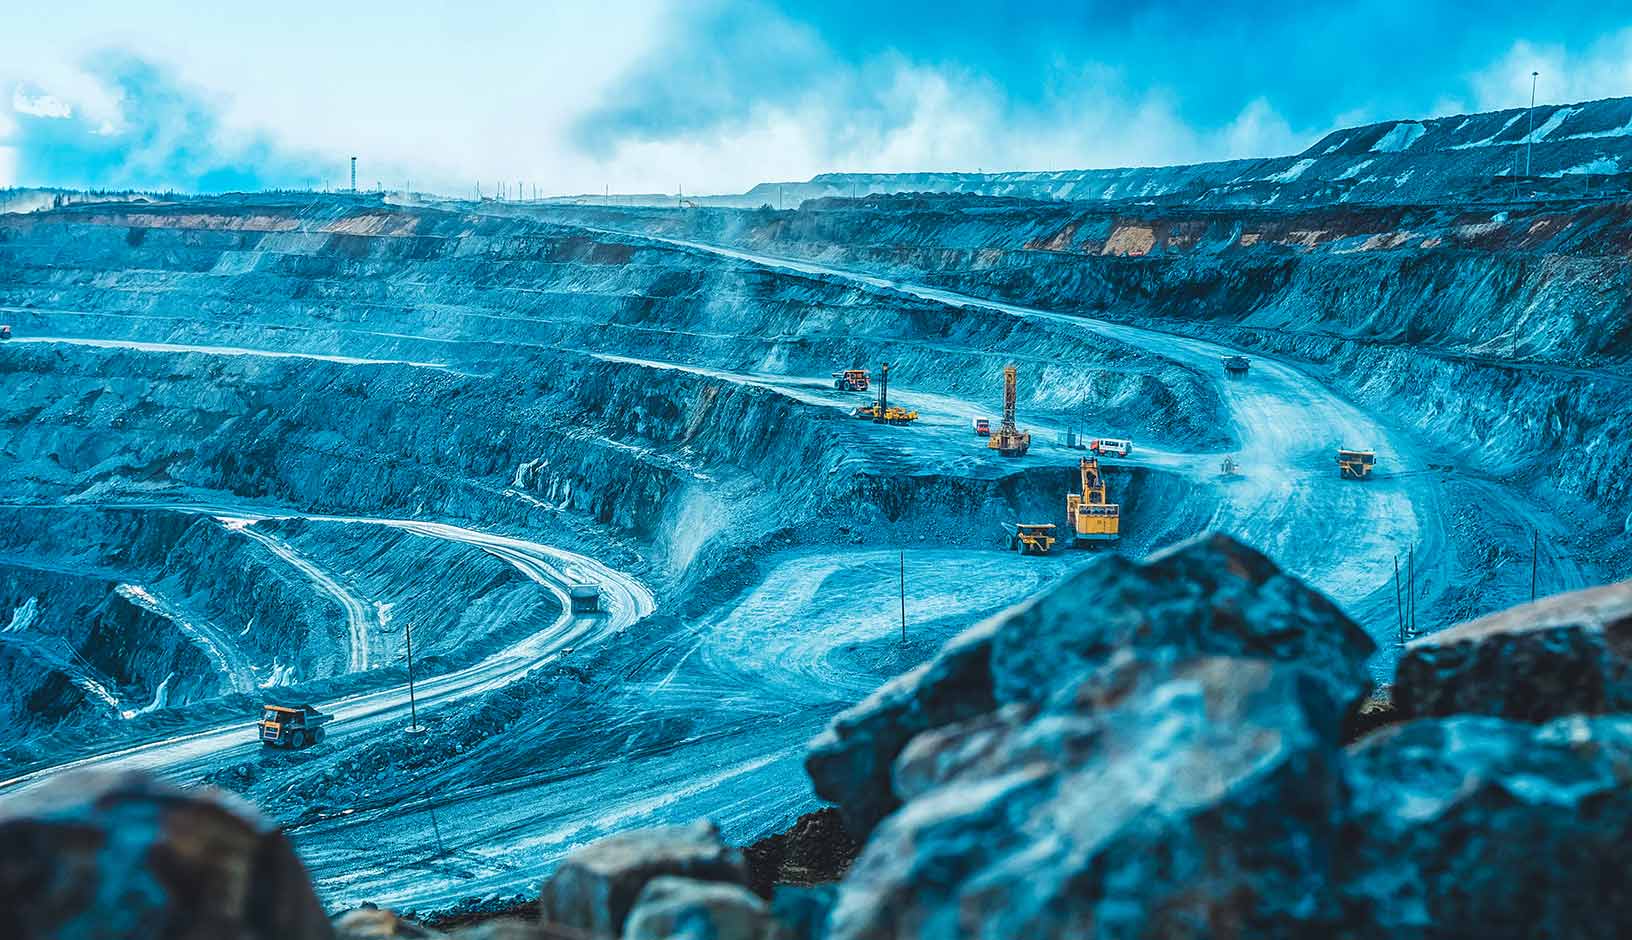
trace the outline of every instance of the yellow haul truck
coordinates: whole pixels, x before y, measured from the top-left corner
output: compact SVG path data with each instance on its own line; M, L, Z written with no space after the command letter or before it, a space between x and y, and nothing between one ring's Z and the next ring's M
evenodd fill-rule
M1010 548L1024 555L1045 555L1050 553L1056 540L1054 533L1056 526L1052 523L1014 523L1010 540Z
M297 750L323 742L325 735L324 727L334 715L323 713L311 705L284 706L268 704L263 707L262 718L258 723L260 741L265 746Z
M1374 451L1365 450L1339 449L1337 458L1340 474L1340 479L1365 480L1369 478L1373 470L1376 460L1376 455Z

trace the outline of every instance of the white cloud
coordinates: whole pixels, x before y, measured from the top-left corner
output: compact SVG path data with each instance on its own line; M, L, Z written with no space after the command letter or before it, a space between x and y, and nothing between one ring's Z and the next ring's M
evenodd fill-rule
M650 57L667 30L696 11L681 0L604 0L596 6L546 4L518 7L502 18L479 10L434 13L359 0L352 6L234 13L230 38L254 34L258 42L206 41L186 5L157 2L139 18L121 17L122 31L73 18L40 27L52 45L0 41L0 81L27 81L31 103L52 97L87 126L115 134L126 127L126 103L73 63L108 43L154 61L209 95L224 137L246 139L263 131L289 152L314 154L308 180L340 184L355 153L361 180L468 194L477 181L536 184L549 193L638 192L739 192L762 180L803 179L827 171L1047 170L1163 164L1294 153L1329 128L1295 129L1265 100L1252 101L1224 127L1196 130L1164 90L1137 87L1145 79L1094 63L1047 61L1049 99L1021 104L981 75L885 53L857 65L833 60L815 37L756 23L752 38L783 37L769 57L795 55L822 65L794 98L754 99L741 119L669 136L625 136L598 155L581 149L573 128L590 112L613 106L625 69ZM688 108L687 90L676 88L674 110ZM850 110L860 96L872 110L860 115Z
M21 85L13 90L12 107L15 113L47 118L69 118L72 114L72 107L65 102L51 94L28 94Z
M1502 58L1471 76L1469 83L1473 93L1474 110L1484 111L1526 107L1530 100L1532 71L1540 72L1536 84L1537 104L1556 104L1632 95L1632 28L1602 37L1584 48L1574 48L1553 44L1537 44L1523 40L1516 42Z
M0 146L0 188L14 186L17 182L17 155L14 147Z

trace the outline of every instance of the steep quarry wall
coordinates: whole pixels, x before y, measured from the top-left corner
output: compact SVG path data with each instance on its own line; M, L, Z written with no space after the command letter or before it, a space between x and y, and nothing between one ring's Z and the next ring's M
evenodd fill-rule
M1615 531L1626 530L1632 485L1614 463L1632 432L1632 419L1620 404L1632 372L1632 273L1622 260L1632 243L1632 205L1616 202L1517 205L1485 211L1406 207L1351 209L1335 206L1296 211L1161 209L1003 204L965 198L903 197L873 201L861 208L783 213L705 211L656 213L574 211L571 218L897 275L982 296L1209 336L1311 364L1357 401L1384 410L1477 472L1501 480L1526 479L1598 507Z

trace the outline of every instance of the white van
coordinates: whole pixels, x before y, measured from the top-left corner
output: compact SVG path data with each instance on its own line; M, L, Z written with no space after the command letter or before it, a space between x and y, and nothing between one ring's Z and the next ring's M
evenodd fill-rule
M1123 439L1097 438L1091 440L1088 445L1089 450L1100 455L1113 455L1126 458L1132 451L1132 441Z

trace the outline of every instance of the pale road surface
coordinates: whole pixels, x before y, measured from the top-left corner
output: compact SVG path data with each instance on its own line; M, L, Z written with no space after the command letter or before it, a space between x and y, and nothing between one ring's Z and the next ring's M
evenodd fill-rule
M441 523L295 514L267 516L240 509L212 509L197 511L242 523L268 518L302 518L321 521L392 526L427 537L442 538L474 546L507 561L558 598L564 613L549 627L515 643L475 665L415 684L415 695L420 707L432 707L501 687L557 656L562 648L587 645L648 615L655 607L651 593L635 579L584 556L534 542ZM133 746L0 781L0 790L8 795L26 790L48 777L64 771L91 767L109 770L152 769L181 781L196 780L219 765L223 754L230 763L254 754L255 729L252 716L243 721L163 741ZM406 685L321 704L321 709L335 713L335 726L349 733L403 724L409 700ZM573 581L596 582L602 590L604 615L571 616L565 588ZM182 505L151 505L146 508L186 511L198 508Z
M361 672L371 668L373 643L380 629L376 609L278 537L254 527L251 520L233 520L227 523L229 528L251 539L297 570L338 604L344 613L348 639L348 672Z

